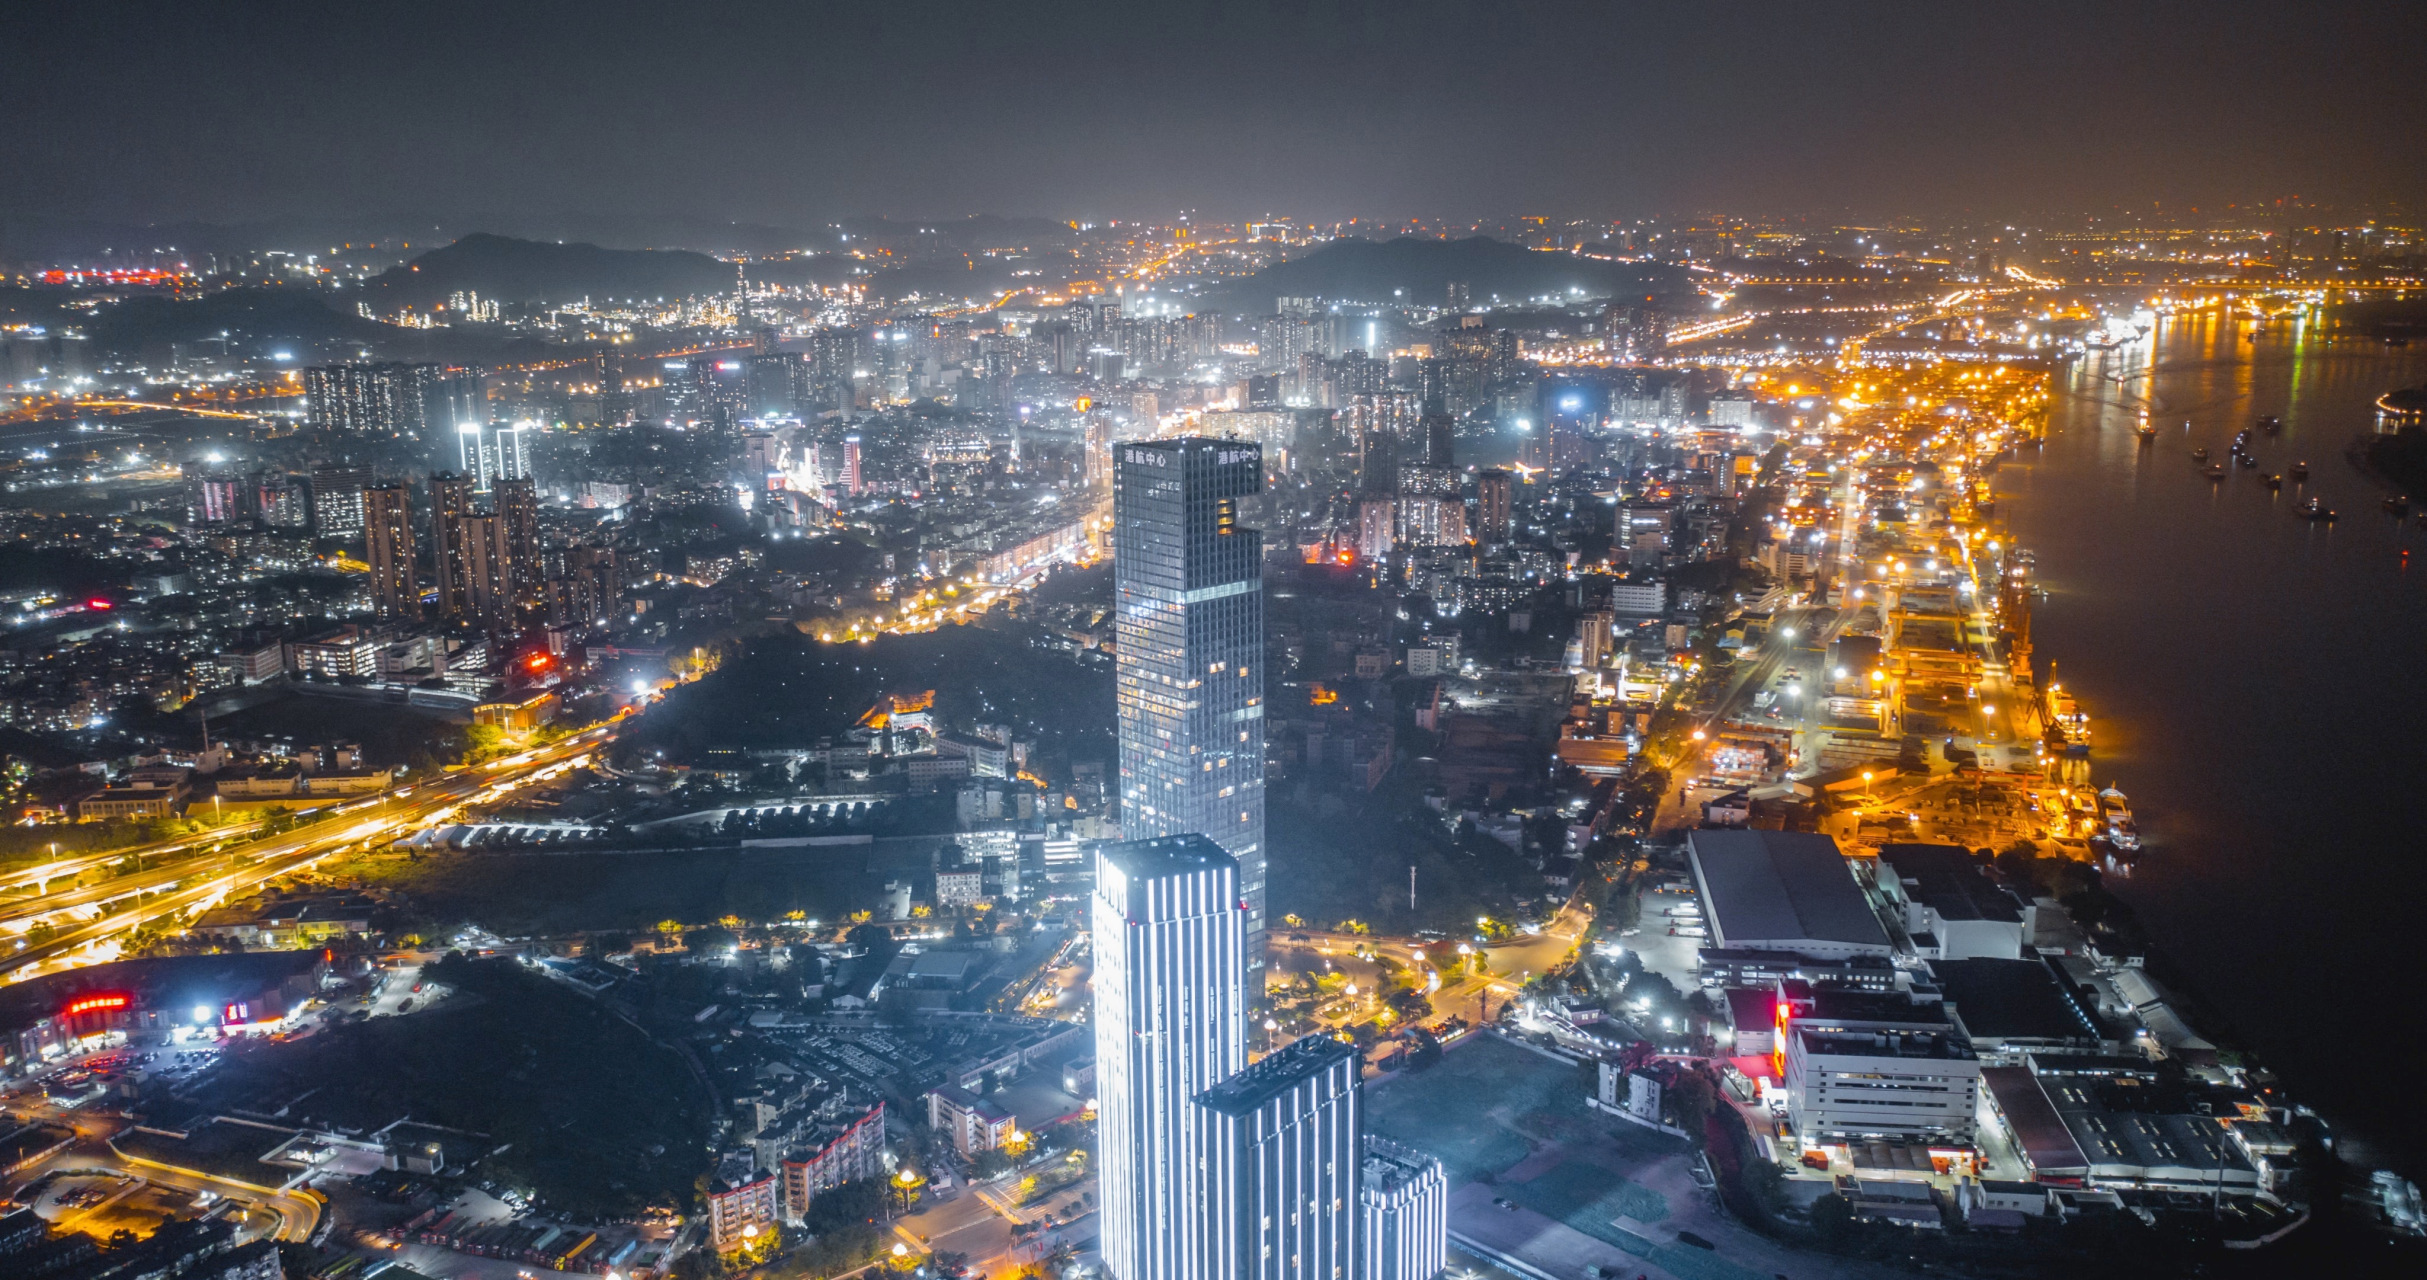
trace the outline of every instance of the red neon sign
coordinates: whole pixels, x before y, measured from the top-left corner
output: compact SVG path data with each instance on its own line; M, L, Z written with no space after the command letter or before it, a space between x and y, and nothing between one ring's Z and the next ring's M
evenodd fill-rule
M68 1017L92 1011L125 1008L130 1002L130 997L121 994L91 996L79 999L68 1004L65 1011Z

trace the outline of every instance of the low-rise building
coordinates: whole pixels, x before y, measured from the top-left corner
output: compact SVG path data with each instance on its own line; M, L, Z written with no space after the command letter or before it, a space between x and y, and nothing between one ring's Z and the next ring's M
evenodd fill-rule
M932 1090L927 1095L930 1128L949 1135L956 1149L966 1156L974 1156L977 1152L1001 1149L1019 1129L1011 1112L987 1099L947 1084Z
M277 1022L315 991L328 965L319 949L127 960L45 975L0 990L0 1072L12 1077L31 1072L81 1046L113 1035L159 1039L181 1034Z
M83 822L113 819L144 819L174 816L188 791L182 782L171 783L148 778L137 778L109 786L78 801L78 816Z

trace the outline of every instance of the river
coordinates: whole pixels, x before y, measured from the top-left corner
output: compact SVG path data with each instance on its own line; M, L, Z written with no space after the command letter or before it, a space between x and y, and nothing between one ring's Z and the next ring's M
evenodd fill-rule
M2329 344L2314 327L2277 325L2254 344L2245 325L2208 312L2167 319L2145 340L2058 369L2047 441L2000 471L1995 483L2016 542L2035 551L2046 596L2034 616L2035 653L2093 716L2095 780L2119 783L2135 805L2147 850L2129 878L2112 881L2144 920L2155 942L2300 1098L2324 1112L2356 1158L2410 1167L2427 1164L2427 1114L2407 1100L2408 1068L2427 1054L2427 1020L2407 1011L2427 972L2427 718L2427 532L2380 510L2389 489L2346 460L2346 447L2371 430L2376 395L2427 378L2427 353L2353 341ZM2262 465L2212 485L2189 452L2203 444L2221 461L2235 433L2263 413L2283 418L2280 436L2253 435ZM2302 460L2312 467L2307 488L2270 493L2257 478ZM2291 509L2312 492L2342 515L2334 525L2303 522ZM2160 432L2144 447L2133 428L2144 404Z

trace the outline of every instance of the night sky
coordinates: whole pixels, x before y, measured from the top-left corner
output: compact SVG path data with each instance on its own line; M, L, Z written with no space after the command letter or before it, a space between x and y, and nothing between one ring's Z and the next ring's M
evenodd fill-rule
M982 212L1084 217L1405 216L1664 214L1700 209L1861 216L2054 213L2302 199L2346 206L2427 196L2427 11L2408 3L1638 3L1547 0L1064 0L1050 4L894 0L851 4L340 4L11 4L0 27L0 216L150 221L512 213L709 217L791 226L853 213L935 218Z

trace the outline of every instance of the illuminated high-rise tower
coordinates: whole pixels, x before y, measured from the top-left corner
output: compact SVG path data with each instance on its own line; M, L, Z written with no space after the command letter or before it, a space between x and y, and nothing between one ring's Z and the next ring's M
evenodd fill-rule
M1261 536L1237 525L1237 502L1263 489L1259 446L1201 438L1124 442L1116 447L1114 513L1120 811L1123 833L1130 840L1198 832L1237 858L1249 967L1261 969L1266 895L1264 833L1264 643Z
M1106 845L1098 851L1091 915L1103 1257L1115 1280L1218 1280L1202 1270L1219 1226L1209 1213L1212 1127L1194 1099L1245 1066L1243 927L1237 860L1202 835L1184 835Z
M1205 1280L1328 1280L1361 1276L1361 1176L1360 1053L1353 1045L1326 1034L1305 1036L1201 1094L1196 1104L1208 1127L1208 1253L1194 1275Z

